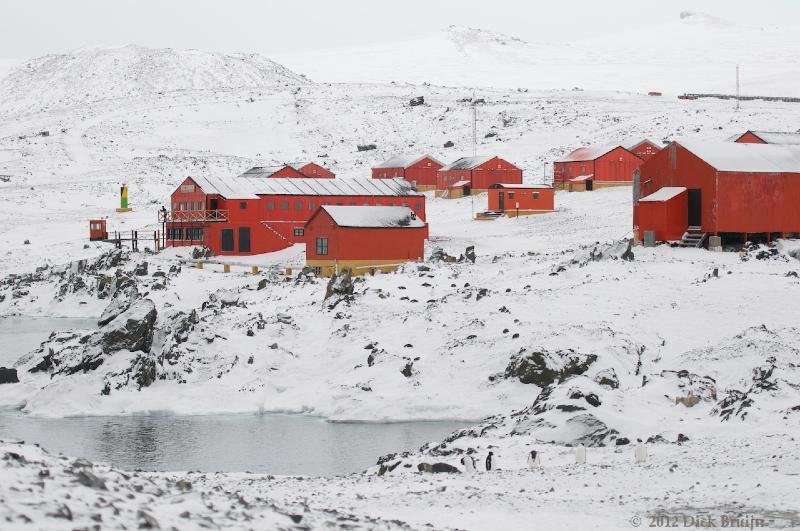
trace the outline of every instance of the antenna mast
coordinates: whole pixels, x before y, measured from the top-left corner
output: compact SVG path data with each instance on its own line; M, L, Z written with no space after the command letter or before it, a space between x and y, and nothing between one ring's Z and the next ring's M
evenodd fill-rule
M737 64L736 67L736 110L738 111L740 108L740 71L739 64Z
M477 134L476 130L477 116L477 109L475 97L475 91L473 90L472 104L473 110L473 157L476 156Z

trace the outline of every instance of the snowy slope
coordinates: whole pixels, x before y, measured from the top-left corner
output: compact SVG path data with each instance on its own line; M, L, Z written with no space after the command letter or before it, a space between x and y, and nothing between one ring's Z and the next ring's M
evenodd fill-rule
M800 54L800 38L794 29L762 28L736 25L715 17L699 13L685 12L658 26L622 31L611 36L578 38L561 42L529 42L487 30L452 26L432 36L409 41L333 50L274 54L276 60L319 81L338 82L392 82L429 83L454 86L490 86L512 88L614 90L644 92L656 90L673 94L685 92L735 92L735 65L740 62L742 70L742 94L800 96L800 75L797 59Z
M0 113L55 109L104 100L182 91L221 90L235 88L261 88L277 86L307 84L307 80L265 57L255 54L231 54L213 53L195 50L153 49L133 45L114 48L98 48L84 49L65 54L49 55L23 62L10 70L0 81Z

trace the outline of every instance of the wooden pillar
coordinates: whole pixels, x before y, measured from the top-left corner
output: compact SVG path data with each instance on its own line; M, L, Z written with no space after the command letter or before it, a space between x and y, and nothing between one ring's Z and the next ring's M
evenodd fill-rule
M230 265L228 264L223 264L223 272L225 273L229 273L230 271Z
M252 266L251 267L251 272L253 275L257 275L259 273L259 269L258 266L254 265Z
M203 269L203 265L204 265L202 261L198 261L196 264L197 269Z

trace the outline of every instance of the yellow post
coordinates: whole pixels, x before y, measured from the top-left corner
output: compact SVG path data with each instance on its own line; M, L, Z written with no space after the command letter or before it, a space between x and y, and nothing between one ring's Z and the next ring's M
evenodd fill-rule
M257 275L259 273L259 269L258 266L254 265L251 268L251 272L253 275Z
M223 272L225 273L229 273L230 271L230 265L228 264L223 264Z
M120 207L116 209L117 212L122 213L126 212L130 212L132 209L128 207L128 185L122 185L120 189Z
M196 268L199 269L203 269L203 263L202 261L198 261L196 264Z

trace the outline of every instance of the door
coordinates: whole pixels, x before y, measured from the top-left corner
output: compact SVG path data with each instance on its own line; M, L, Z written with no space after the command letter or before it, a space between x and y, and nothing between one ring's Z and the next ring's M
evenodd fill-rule
M587 179L585 182L585 190L588 191L593 191L593 180L591 179Z
M218 200L219 199L213 198L209 200L209 210L214 211L218 210Z
M239 227L239 252L250 252L250 227Z
M499 210L501 211L505 211L505 193L503 192L499 192Z
M701 189L688 189L688 223L689 227L700 227L702 224L702 210Z
M221 248L222 252L234 252L234 233L233 229L222 229L221 234Z

